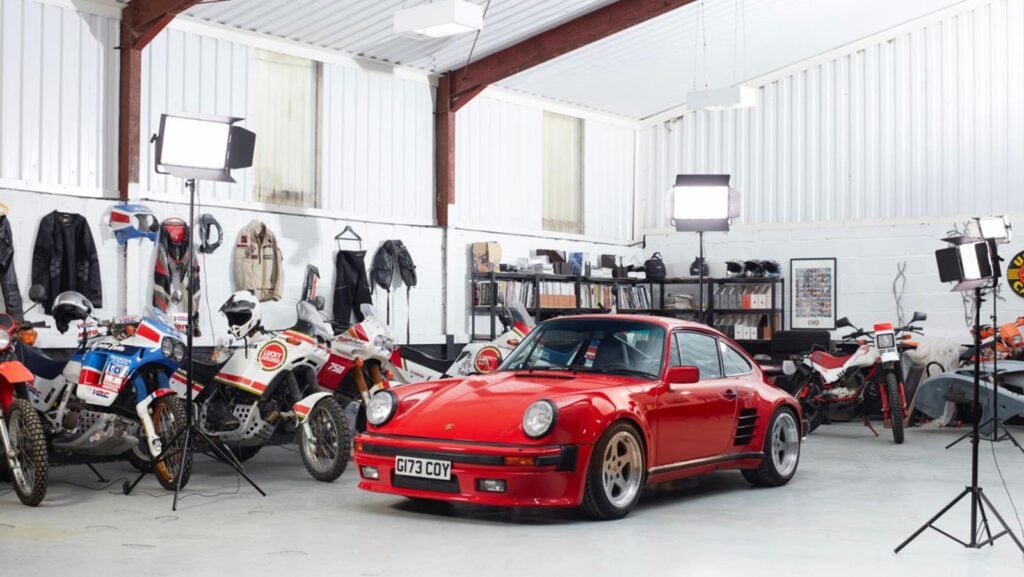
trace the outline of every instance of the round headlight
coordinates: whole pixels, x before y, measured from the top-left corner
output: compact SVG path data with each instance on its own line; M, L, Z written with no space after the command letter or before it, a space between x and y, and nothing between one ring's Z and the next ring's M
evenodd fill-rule
M185 359L186 348L184 344L180 342L175 342L174 349L174 357L175 362L180 363Z
M4 351L8 349L10 345L11 341L11 337L9 332L5 329L0 329L0 351Z
M543 400L534 403L528 407L524 414L522 423L523 429L526 435L531 438L538 438L547 435L553 427L557 418L557 410L555 406L551 401Z
M375 426L381 426L387 423L393 416L396 410L397 404L397 400L394 394L387 390L381 390L372 396L366 408L366 416L369 423Z
M387 338L382 335L379 335L375 337L373 342L374 346L388 353L391 353L394 347L394 344L392 340Z
M161 342L161 351L164 356L169 359L173 359L174 347L174 340L170 338L164 338Z

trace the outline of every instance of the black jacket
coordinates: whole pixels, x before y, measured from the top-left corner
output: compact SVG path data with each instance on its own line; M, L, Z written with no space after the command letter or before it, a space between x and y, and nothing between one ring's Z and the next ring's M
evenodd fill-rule
M41 285L47 290L43 304L45 313L52 314L52 302L59 293L71 290L78 291L91 301L95 308L102 308L102 289L97 252L88 223L82 215L55 211L43 217L40 223L33 254L32 283Z
M19 292L16 273L14 265L14 249L13 238L9 222L5 215L0 214L0 293L2 293L5 311L19 321L23 318L22 300Z

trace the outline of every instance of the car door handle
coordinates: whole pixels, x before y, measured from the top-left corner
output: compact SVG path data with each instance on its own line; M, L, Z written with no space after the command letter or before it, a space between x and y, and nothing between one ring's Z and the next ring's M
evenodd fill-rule
M728 390L727 390L722 394L724 398L731 400L735 399L737 396L736 392L730 389Z

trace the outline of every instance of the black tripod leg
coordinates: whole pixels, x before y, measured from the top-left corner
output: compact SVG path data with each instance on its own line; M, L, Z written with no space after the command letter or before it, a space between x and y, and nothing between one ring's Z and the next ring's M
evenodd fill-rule
M967 487L955 498L945 506L935 515L920 527L894 550L894 554L897 554L927 529L932 526L935 522L951 509L961 500L966 496L971 494L971 488Z
M945 447L947 450L967 439L971 438L972 432L968 432L963 435Z
M1021 445L1015 437L1009 430L1001 419L996 421L996 427L1002 429L1003 435L996 439L1000 441L1008 439L1024 454L1024 446Z
M978 509L980 513L980 521L981 525L977 527L974 536L974 542L977 542L983 528L987 538L988 539L978 545L979 548L987 542L990 546L995 539L992 536L985 508L981 499L983 494L980 486L976 491L976 499L978 499Z
M986 496L979 490L979 495L983 504L982 511L987 507L1003 527L1004 531L991 538L987 541L980 544L982 546L993 542L1005 534L1008 534L1017 546L1023 555L1024 553L1024 545L1014 532L1010 528L1006 522Z
M184 440L182 452L181 471L178 476L172 504L172 511L176 511L177 506L184 476L181 472L183 472L189 459L191 459L193 454L193 440L191 436L192 430L189 426L184 429Z
M201 431L197 430L197 434L203 437L216 454L229 465L253 487L260 495L265 497L266 493L247 475L242 465L230 452L225 450L207 435Z

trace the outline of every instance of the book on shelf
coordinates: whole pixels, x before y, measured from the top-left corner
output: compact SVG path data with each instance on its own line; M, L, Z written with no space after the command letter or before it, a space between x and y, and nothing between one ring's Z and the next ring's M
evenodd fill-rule
M540 286L539 303L541 308L575 308L576 304L575 283L563 281L546 281L540 281Z
M587 309L602 309L606 310L611 309L613 302L613 289L612 285L606 285L591 283L582 283L580 289L580 308Z
M534 307L534 286L532 281L522 280L499 280L495 283L485 282L473 283L473 306L489 306L497 303L494 296L499 295L503 303L510 303L518 300L528 307Z
M652 309L650 293L647 285L632 285L630 286L620 286L618 290L618 308L620 311L642 309Z

